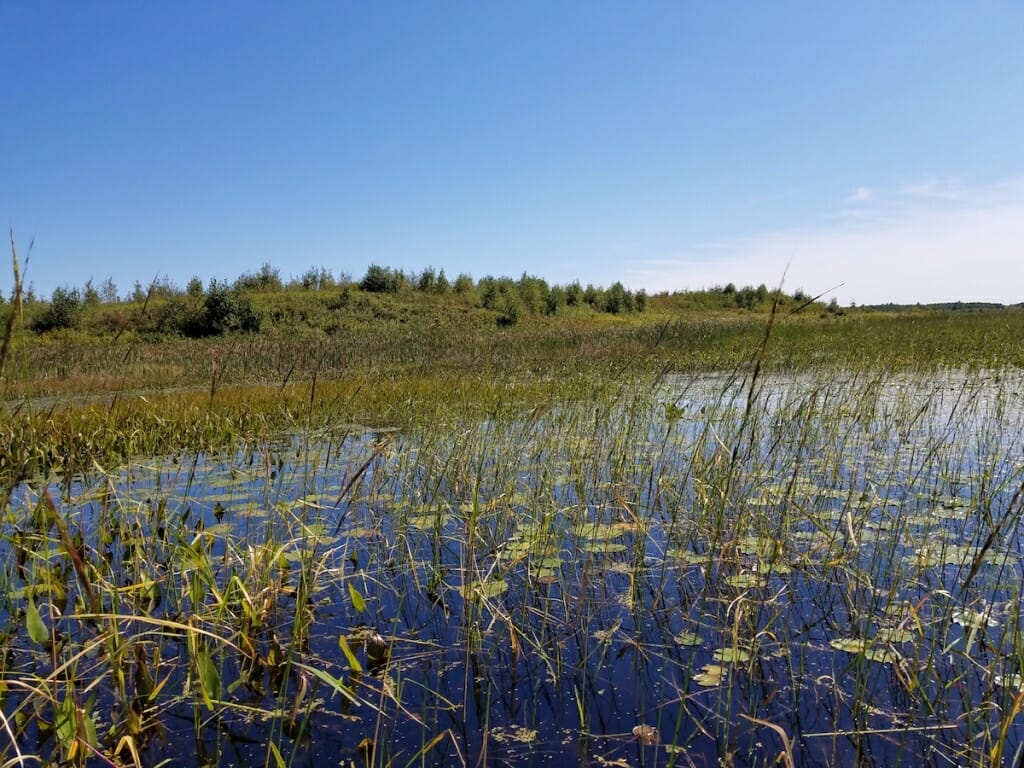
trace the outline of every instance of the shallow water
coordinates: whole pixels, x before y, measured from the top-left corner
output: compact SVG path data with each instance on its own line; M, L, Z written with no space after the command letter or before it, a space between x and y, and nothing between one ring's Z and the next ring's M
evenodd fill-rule
M18 489L4 523L5 681L46 679L58 702L72 697L95 721L100 748L115 748L138 696L143 666L164 682L137 738L146 765L166 760L223 765L351 765L767 765L787 749L796 765L987 765L997 747L1011 760L1024 741L1018 710L1024 647L1020 634L1022 433L1021 375L1002 373L971 377L955 372L938 377L871 380L853 376L772 378L759 385L748 410L749 382L721 377L668 379L656 392L627 391L616 401L567 404L515 420L433 425L408 432L348 431L288 437L244 447L234 455L161 458L49 488L88 564L100 603L88 608L76 570L40 511L38 486ZM58 754L60 737L38 725L59 715L14 685L2 702L6 719L25 728L17 743L23 753ZM46 626L65 637L55 650L32 640L25 615L30 591Z

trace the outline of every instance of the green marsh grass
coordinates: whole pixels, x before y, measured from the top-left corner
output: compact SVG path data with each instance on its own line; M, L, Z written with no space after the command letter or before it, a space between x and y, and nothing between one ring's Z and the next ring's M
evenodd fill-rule
M2 609L9 618L2 674L8 760L27 754L68 763L158 764L187 743L198 761L308 764L325 743L355 763L441 765L482 759L525 763L572 747L590 758L679 766L698 753L731 764L755 764L766 747L794 765L834 765L870 760L991 765L1020 751L1021 647L1022 380L1010 369L997 372L766 374L753 385L742 374L622 378L597 386L585 379L516 400L520 380L505 381L476 409L431 407L396 428L361 428L343 411L333 430L310 429L324 420L316 399L356 403L359 396L325 382L280 396L279 406L308 425L289 435L272 419L245 422L233 389L183 399L181 424L195 424L194 441L170 456L155 434L172 426L139 421L125 463L40 463L6 491ZM80 455L99 454L86 439Z
M971 315L956 322L928 313L899 320L778 318L763 353L764 324L756 319L639 321L479 330L471 340L403 332L289 343L264 337L157 345L134 341L24 348L12 331L0 436L0 687L0 765L305 765L382 766L576 763L643 766L896 764L990 766L1019 763L1024 752L1021 521L1024 505L1024 389L1012 313ZM46 371L62 365L74 384Z

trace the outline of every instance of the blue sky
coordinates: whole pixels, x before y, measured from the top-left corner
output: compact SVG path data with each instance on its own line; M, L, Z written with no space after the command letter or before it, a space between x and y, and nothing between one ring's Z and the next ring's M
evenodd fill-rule
M832 288L840 302L968 300L1024 301L1024 4L1017 2L498 3L22 2L0 3L0 68L4 83L0 127L0 220L14 229L22 256L35 238L27 276L39 293L112 276L123 292L160 274L183 286L190 277L232 279L269 261L288 278L316 265L360 277L371 262L416 271L428 266L481 276L536 274L556 282L624 283L653 292L763 282L816 292ZM0 290L10 291L9 269L0 269Z

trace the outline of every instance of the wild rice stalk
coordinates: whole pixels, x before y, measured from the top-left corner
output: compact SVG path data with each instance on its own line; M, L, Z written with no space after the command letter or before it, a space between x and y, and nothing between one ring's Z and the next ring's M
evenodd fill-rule
M22 310L22 286L21 273L12 227L10 233L10 242L12 257L14 284L12 298L12 309L8 315L2 345L0 349L0 379L2 379L4 369L11 346L15 323ZM33 245L30 242L29 253ZM26 257L26 268L28 261Z

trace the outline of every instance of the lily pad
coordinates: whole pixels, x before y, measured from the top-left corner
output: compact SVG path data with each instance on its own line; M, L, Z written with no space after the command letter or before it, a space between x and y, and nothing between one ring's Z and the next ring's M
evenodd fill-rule
M427 514L409 516L408 521L410 527L420 530L432 530L436 528L443 528L454 518L449 514L437 513Z
M764 586L767 582L766 577L762 574L751 572L745 572L728 577L725 581L731 586L738 589L756 588Z
M909 642L913 640L916 635L911 630L898 628L882 628L877 632L877 637L880 641L897 644Z
M464 598L484 599L496 597L507 591L508 585L504 580L496 579L498 580L483 581L475 582L469 585L463 585L460 590Z
M690 632L682 632L674 637L674 640L678 645L692 647L698 646L703 644L703 639L698 634Z
M900 662L902 658L896 650L887 646L879 646L866 649L863 653L864 657L872 661L880 663L896 663Z
M713 660L729 663L742 663L750 660L750 652L742 648L736 647L720 648L714 652L712 656Z
M715 664L710 664L702 666L702 671L693 676L693 680L699 685L705 687L713 687L721 684L727 674L728 668L724 666Z
M543 568L539 568L531 571L531 575L535 584L550 584L558 581L558 571L555 569Z
M626 550L626 545L621 543L606 541L588 541L580 544L579 549L584 552L593 553L614 553L621 552Z
M861 639L851 638L835 638L830 641L830 646L834 649L850 653L863 653L868 647L869 641Z

